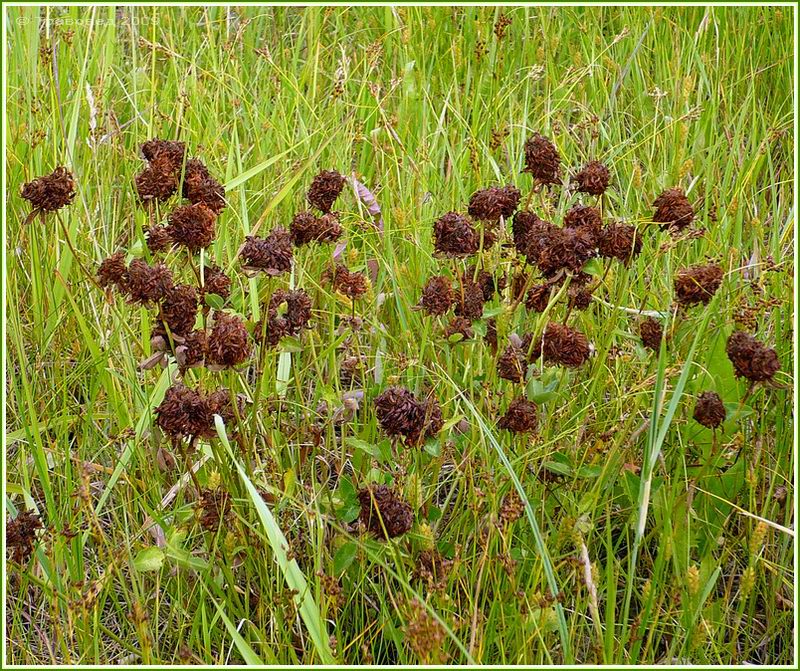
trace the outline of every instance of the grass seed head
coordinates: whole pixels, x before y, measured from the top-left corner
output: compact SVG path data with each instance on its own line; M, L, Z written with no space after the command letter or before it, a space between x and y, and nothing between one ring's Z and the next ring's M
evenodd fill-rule
M527 140L524 145L525 167L523 172L527 172L543 184L555 184L559 182L559 178L561 158L554 144L547 138L537 133Z
M307 197L309 203L324 213L329 213L333 204L343 190L346 181L344 176L335 171L323 171L314 177L308 190Z
M743 377L755 382L770 380L780 368L778 356L774 349L767 347L751 335L742 331L734 331L726 343L726 352L733 365L737 377Z
M45 212L56 211L70 204L75 196L75 183L72 173L64 167L59 166L51 174L37 178L23 185L20 194L22 198L30 202L34 210Z
M699 395L693 413L693 418L704 427L711 429L718 428L726 420L726 409L722 400L717 393L710 391L706 391Z

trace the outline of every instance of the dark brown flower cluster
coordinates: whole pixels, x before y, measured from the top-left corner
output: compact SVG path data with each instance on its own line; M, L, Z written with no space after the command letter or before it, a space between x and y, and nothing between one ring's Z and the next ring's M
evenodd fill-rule
M600 211L595 207L580 205L575 205L565 214L563 222L564 228L579 229L588 232L596 239L600 236L603 223Z
M471 196L468 207L468 214L476 220L492 222L510 218L517 209L521 196L520 192L514 185L504 187L491 187L479 190Z
M767 347L753 336L742 331L734 331L727 341L726 352L733 365L737 377L743 377L754 382L763 382L771 379L780 368L778 356L774 349Z
M695 214L693 207L688 199L682 190L678 188L673 188L665 191L657 197L653 204L655 211L653 217L653 221L661 224L661 228L674 228L678 230L684 229L693 221Z
M500 378L515 382L521 382L524 380L528 365L528 350L531 340L530 336L526 336L522 341L512 341L504 350L498 358L497 365L497 371Z
M592 195L598 196L603 194L608 188L610 181L610 174L608 168L601 162L594 160L588 163L573 177L573 181L576 185L578 191Z
M537 133L525 142L524 149L525 166L524 171L530 173L535 179L544 184L554 184L559 182L559 178L561 158L554 144L547 138Z
M210 294L216 295L225 300L229 298L231 293L231 279L221 268L215 265L208 265L204 267L203 276L203 283L200 292L201 297Z
M36 513L31 511L20 511L15 518L7 520L6 531L6 547L10 554L11 560L20 564L27 564L34 551L37 537L37 531L43 528L41 521Z
M384 485L373 485L359 490L358 495L360 507L359 519L366 529L377 538L384 539L396 538L406 533L412 528L414 519L413 511L410 505L399 497L393 490Z
M186 154L186 148L184 142L160 140L156 138L145 142L142 146L142 154L149 164L135 177L135 187L140 199L145 203L168 200L177 190L181 172Z
M252 348L252 341L242 318L236 315L224 313L216 313L213 327L208 338L207 347L207 354L209 363L215 366L226 368L234 367L245 362L251 354Z
M154 265L150 265L139 259L132 259L122 279L115 283L117 287L127 294L129 302L144 305L153 304L158 302L167 295L174 285L172 273L166 265L159 263Z
M606 258L615 258L626 263L640 254L642 247L642 241L637 229L633 225L617 224L609 224L600 231L597 240L599 255Z
M183 284L178 284L169 289L162 298L160 304L160 318L172 334L182 335L191 331L194 327L198 309L198 296L194 286Z
M551 278L563 271L575 274L580 273L587 262L597 254L597 247L596 242L592 234L584 229L576 228L559 228L551 225L546 228L540 227L536 236L529 236L528 245L528 261L537 266L544 277Z
M463 340L468 340L474 338L474 333L472 327L472 321L465 317L456 316L452 318L444 332L445 337L449 339L459 334Z
M340 264L336 266L333 278L333 286L335 290L353 300L358 299L366 293L368 288L367 279L366 275L360 272L351 272L343 265Z
M587 361L591 353L591 345L584 334L563 324L550 322L546 327L541 337L533 343L532 356L537 357L541 354L546 363L571 367L578 367Z
M459 284L455 289L455 314L460 317L464 317L470 320L476 320L482 318L485 300L484 288L470 276L462 276Z
M182 190L183 197L193 204L197 205L202 204L218 216L226 206L225 189L211 174L203 162L196 158L191 158L186 164L184 171L184 178Z
M516 398L511 402L506 413L498 422L498 427L514 433L527 433L535 430L537 423L537 410L535 404L523 398Z
M173 243L170 233L166 226L160 225L151 225L146 232L146 245L151 254L157 254L167 250L172 247Z
M241 408L235 406L229 391L221 389L207 395L178 383L168 388L162 402L155 410L157 426L168 436L174 440L186 438L193 439L197 437L212 437L217 435L213 415L217 414L221 416L226 425L235 423Z
M185 248L194 253L211 245L215 238L216 214L203 203L180 206L174 209L169 216L166 231L172 242Z
M660 348L663 337L663 327L657 320L651 317L648 317L641 322L639 329L639 335L644 346L657 352Z
M199 522L202 528L207 531L216 532L224 523L229 516L232 510L232 505L230 493L220 487L213 489L203 489L198 500Z
M56 211L70 204L75 196L75 183L72 173L64 167L59 166L51 174L37 178L23 185L20 194L22 198L29 201L34 211L43 212L51 212Z
M722 400L718 394L714 392L708 391L703 393L698 397L693 414L693 418L704 427L711 429L715 429L722 425L726 418L726 409Z
M291 268L293 257L292 241L290 233L282 227L275 227L266 238L259 238L248 235L239 255L242 261L243 269L253 271L263 272L271 276L276 276L288 272Z
M699 303L707 304L719 288L723 278L723 269L717 264L712 264L692 266L688 268L680 270L677 274L674 282L675 296L678 303L683 306L691 306Z
M445 315L455 303L455 297L450 280L446 277L442 276L434 276L428 280L423 290L419 305L426 313L432 316Z
M297 214L292 220L290 228L293 243L298 247L313 242L332 242L338 240L343 235L343 230L335 213L331 212L318 217L312 213L305 211Z
M436 253L448 257L456 258L469 256L477 252L480 245L480 235L469 218L456 212L448 212L434 222L434 248Z
M551 298L553 287L553 283L545 282L534 285L529 289L525 299L525 306L529 311L540 313L544 312Z
M261 320L255 325L255 336L258 341L273 347L277 345L281 339L287 336L297 336L301 334L302 330L308 328L312 315L312 302L310 297L303 289L293 290L277 289L270 298L267 313L267 321Z
M435 398L431 397L420 400L410 391L401 387L390 387L374 399L377 420L385 433L390 436L401 436L408 445L417 445L423 440L436 436L443 426L443 420L440 406Z
M318 209L325 214L329 213L335 201L343 190L346 181L344 176L335 171L323 171L314 177L308 191L307 198L310 204Z

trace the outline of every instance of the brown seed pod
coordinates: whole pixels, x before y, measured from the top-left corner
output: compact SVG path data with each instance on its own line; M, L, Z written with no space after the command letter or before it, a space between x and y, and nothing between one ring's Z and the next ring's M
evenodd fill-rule
M293 253L290 233L285 228L277 227L264 239L247 235L245 243L240 253L244 269L264 272L269 275L275 276L288 272L291 268Z
M543 334L535 343L532 350L532 356L537 357L541 354L546 363L571 367L578 367L587 361L591 353L591 347L585 335L578 331L562 324L551 322L546 326Z
M161 155L155 159L135 177L135 188L140 199L145 203L153 201L166 201L177 191L178 179L173 165L167 155Z
M183 196L193 204L203 204L218 216L227 205L225 197L225 189L218 181L211 176L206 166L198 159L194 158L187 162L184 172L184 180L182 190Z
M292 290L277 289L270 298L268 311L270 318L277 317L282 306L286 305L284 317L287 322L288 330L291 335L297 335L304 329L308 328L312 315L312 302L310 297L304 289Z
M219 296L224 300L229 299L231 292L231 280L225 272L219 267L215 265L208 265L204 267L203 278L204 282L200 290L201 300L208 294L213 294Z
M204 530L214 532L220 529L230 515L232 508L230 495L226 490L219 489L203 489L200 493L198 504L199 523Z
M125 262L125 252L119 251L104 259L100 264L97 273L98 284L102 287L116 286L119 290L124 290L127 280L127 268Z
M163 264L158 264L151 266L139 259L133 259L127 268L124 289L128 293L128 298L131 303L147 304L157 302L162 299L173 286L174 282L171 271Z
M481 318L483 311L485 301L483 288L478 283L474 282L469 277L462 277L460 285L455 288L455 315L473 320Z
M345 182L345 177L335 171L323 171L314 177L308 191L307 196L309 203L324 213L330 212L332 206L344 188Z
M421 440L433 437L440 431L443 424L441 410L435 398L426 399L421 401L410 391L401 387L390 387L374 399L374 403L378 422L385 433L390 436L401 436L407 444L414 445L420 444Z
M556 275L562 270L574 273L580 273L586 262L597 254L596 243L592 236L581 229L561 229L555 228L549 229L540 238L541 249L535 257L529 256L528 260L536 265L545 277L550 278Z
M45 212L56 211L70 204L75 196L75 183L72 173L64 167L59 166L51 174L37 178L23 185L20 194L22 198L28 200L35 211Z
M169 232L165 226L154 225L149 227L146 233L146 244L151 254L156 254L170 248L173 242Z
M525 166L523 172L527 172L543 184L555 184L559 182L559 178L561 158L554 144L548 139L540 134L536 133L526 141L524 146Z
M694 409L693 418L704 427L711 429L718 428L726 420L726 409L722 400L718 394L714 392L709 391L701 393L698 398Z
M443 587L454 561L445 558L437 550L424 550L417 556L414 574L415 577L424 581L431 586L437 585Z
M527 360L527 350L524 342L522 347L510 343L498 358L497 365L497 371L500 378L515 382L521 382L524 380L528 365Z
M290 229L293 243L298 247L313 242L333 242L341 237L343 230L338 221L336 214L332 212L319 217L310 212L299 212L293 219L290 225Z
M593 160L588 163L573 177L573 181L577 186L577 190L592 195L602 195L608 188L610 181L610 174L608 169L603 163Z
M180 439L184 437L207 435L213 425L213 416L205 397L197 391L189 388L180 383L176 383L167 389L163 401L155 410L156 419L155 423L164 433L173 439Z
M700 303L707 304L719 288L724 275L723 270L718 264L713 263L706 265L698 265L680 270L677 274L674 283L675 296L678 303L684 306L689 306Z
M607 258L616 258L622 261L627 261L640 254L642 247L642 241L637 229L633 226L621 224L610 224L601 230L598 240L598 248L600 256Z
M498 425L499 428L508 430L514 433L526 433L535 430L537 423L537 412L535 404L523 398L516 398L511 403L505 415L499 420Z
M475 192L470 199L467 213L476 220L495 222L502 218L507 219L512 216L518 206L521 195L519 190L511 185L504 187L489 187Z
M602 227L602 217L599 209L594 207L581 205L575 205L565 214L563 224L565 228L569 228L580 229L589 233L597 239L600 234Z
M175 244L186 247L190 252L194 253L211 245L215 238L216 232L215 228L216 216L214 212L202 204L180 206L173 210L168 219L167 232Z
M499 518L502 523L510 524L521 518L524 513L525 506L516 489L512 487L503 498L499 513ZM535 428L535 422L533 428Z
M418 305L430 316L442 315L448 312L455 302L455 298L450 280L443 276L432 276L428 281L423 289L422 296Z
M683 191L679 188L675 188L666 190L656 198L653 204L655 211L653 217L653 221L660 224L663 229L672 227L678 230L685 228L693 221L695 214L693 207Z
M37 531L43 528L42 522L37 514L31 511L20 511L14 519L7 519L6 530L6 547L10 552L11 560L22 565L27 564L34 551L37 538Z
M552 291L552 284L546 282L532 286L529 290L526 296L525 305L528 310L539 313L544 312L550 300Z
M170 164L172 171L177 171L181 169L186 155L186 148L184 143L179 141L168 141L155 138L144 142L141 147L142 154L147 161L153 163L160 159Z
M355 300L362 296L366 293L368 288L366 275L359 272L350 272L342 264L337 265L333 279L333 286L335 290L343 294L352 300Z
M654 351L659 351L661 345L661 341L663 337L663 327L656 319L649 317L642 321L639 327L639 335L644 346Z
M754 382L770 380L780 368L780 364L777 354L774 349L765 346L753 336L742 331L734 331L726 343L726 352L734 367L736 376L746 378Z
M371 485L370 487L359 490L358 495L360 506L360 521L368 531L378 538L386 539L398 537L409 531L413 527L414 516L411 506L400 498L389 488L384 485Z
M444 336L448 339L457 334L461 335L463 340L468 340L474 338L474 333L472 327L472 322L468 319L464 317L453 317L445 330Z
M208 339L208 357L209 363L226 368L236 366L245 362L250 355L252 348L251 338L241 317L224 313L216 313L214 324Z
M449 257L463 257L471 255L478 251L480 243L480 236L469 218L455 212L448 212L434 222L434 247L437 254Z
M186 334L193 329L196 318L198 306L197 290L192 286L184 284L178 284L169 289L160 301L161 311L160 316L162 320L169 328L171 333L178 335Z

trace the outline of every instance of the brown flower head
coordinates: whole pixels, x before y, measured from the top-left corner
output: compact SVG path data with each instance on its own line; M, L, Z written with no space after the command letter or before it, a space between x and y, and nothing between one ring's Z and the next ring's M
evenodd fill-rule
M513 215L512 226L512 234L514 246L520 254L527 254L528 238L536 225L541 221L535 213L527 210L519 210Z
M224 300L230 297L231 291L231 279L221 268L215 265L208 265L204 267L203 277L204 283L200 290L201 298L208 294L213 294L219 296Z
M455 335L461 335L463 340L468 340L473 338L474 334L472 327L472 322L468 319L464 317L453 317L445 330L445 337L448 339Z
M596 238L599 236L602 228L602 217L599 209L589 206L579 205L575 205L565 214L563 224L565 228L569 228L580 229L590 233Z
M208 361L216 366L227 367L232 367L242 364L250 356L252 345L250 336L241 317L224 313L216 313L214 324L208 339Z
M178 206L169 216L168 220L167 231L171 239L177 244L186 247L190 252L194 253L211 245L214 240L216 233L215 227L216 219L215 213L203 204Z
M205 165L199 159L190 159L185 166L184 179L182 190L183 196L193 204L202 204L218 215L226 207L225 190L223 186L211 176Z
M644 346L654 351L659 351L661 345L661 341L663 337L663 327L656 319L649 317L642 321L639 327L639 335Z
M537 358L541 352L546 363L571 367L579 367L588 360L591 350L589 342L585 335L578 331L562 324L550 322L546 327L542 335L533 346L532 355Z
M499 512L499 517L500 521L506 524L511 524L521 518L524 513L525 507L523 502L516 489L513 487L504 495Z
M420 400L410 391L401 387L390 387L374 399L374 403L378 422L385 433L390 436L401 436L407 444L414 445L420 444L421 440L433 437L440 431L443 424L441 410L435 398Z
M97 273L98 284L103 287L115 286L123 291L127 280L127 268L125 262L125 252L119 251L104 259L100 264Z
M38 515L31 511L20 511L14 519L8 519L6 529L6 547L10 552L11 560L21 564L27 564L34 551L36 540L37 531L43 527Z
M555 184L559 182L560 165L561 159L558 151L553 143L547 138L537 133L526 141L524 146L525 166L523 172L527 172L543 184Z
M469 278L475 277L475 282L481 287L484 297L484 301L488 302L493 298L495 294L503 291L506 287L506 280L505 276L501 274L497 280L489 270L480 270L475 276L475 268L472 267L467 270L466 277Z
M600 195L604 193L608 187L610 182L610 174L608 168L602 163L598 161L590 161L573 177L573 181L577 186L577 190L592 195Z
M694 210L690 202L684 193L680 188L667 189L655 199L653 205L655 212L653 216L653 221L661 224L661 228L666 228L673 227L680 230L691 224L695 214Z
M312 302L310 297L304 289L292 290L277 289L270 298L268 311L270 318L281 316L285 318L287 322L289 333L296 336L303 329L309 328L309 323L312 316ZM285 305L285 311L281 314L282 309Z
M182 338L183 342L179 344L175 347L175 357L180 369L184 370L202 365L204 365L208 349L208 335L206 329L199 329L188 333Z
M497 365L498 376L503 379L509 380L513 382L521 382L524 380L528 365L527 360L527 345L530 341L526 339L520 346L512 342L505 349L498 358Z
M579 229L560 229L555 227L550 229L539 238L541 248L536 256L529 256L528 260L536 265L544 276L548 278L555 276L562 270L577 274L581 272L587 261L597 255L596 243L591 234ZM529 250L533 250L533 245L529 245Z
M155 225L151 225L146 232L146 244L151 254L156 254L169 248L173 243L172 239L168 230L165 226Z
M726 409L722 400L718 394L714 392L709 391L701 393L698 398L694 409L693 418L704 427L711 429L718 428L726 420Z
M723 277L723 269L717 264L713 263L706 265L698 265L683 269L678 272L674 282L675 296L678 303L684 306L689 306L700 303L707 304L721 285Z
M178 284L169 289L161 300L161 318L173 334L181 335L187 333L193 329L197 314L198 304L197 291L192 285Z
M621 224L610 224L601 230L598 240L598 249L601 256L607 258L616 258L622 261L627 261L640 254L642 247L642 241L637 229L633 226Z
M143 304L155 303L162 299L173 286L173 279L172 274L168 267L161 263L151 266L139 259L133 259L127 270L124 288L128 295L130 302Z
M400 498L389 488L384 485L373 485L358 491L360 507L359 519L368 531L379 538L385 539L398 537L409 531L413 525L414 517L411 506Z
M324 213L329 213L333 204L343 190L345 183L345 178L336 171L323 171L314 177L308 190L307 197L310 204Z
M333 286L335 290L343 294L354 301L366 293L368 288L366 275L360 272L350 272L342 264L337 265L333 279Z
M200 496L198 502L198 510L199 522L202 528L207 531L216 532L225 522L230 515L232 507L230 494L225 490L218 488L216 489L204 489L200 492Z
M480 236L469 218L456 212L448 212L434 222L434 247L436 253L450 257L463 257L471 255L478 251L480 242Z
M419 305L426 313L433 316L438 315L442 315L448 312L455 302L455 298L450 280L446 277L442 276L432 276L428 281L423 289L422 295Z
M299 212L292 220L290 227L293 242L297 247L313 242L331 242L340 238L344 232L335 213L331 212L319 217L310 212Z
M507 219L512 216L518 206L521 195L519 190L511 185L504 187L489 187L475 192L470 199L468 209L468 215L480 221L498 221L501 217Z
M20 194L22 198L28 200L35 211L47 212L59 210L72 202L75 196L75 183L72 173L64 167L59 166L51 174L37 178L23 185Z
M506 429L514 433L526 433L535 430L537 423L537 412L535 404L523 398L516 398L511 403L506 413L498 422L498 427L502 429Z
M592 303L592 291L589 287L576 284L572 284L569 288L567 294L569 307L578 310L584 310L590 307Z
M242 249L240 255L245 269L262 271L270 275L275 276L288 272L291 268L293 253L290 233L285 228L277 227L265 239L248 236Z
M727 341L726 350L728 357L733 364L736 376L746 378L754 382L770 380L780 368L778 357L774 349L767 347L751 335L741 331L734 331Z
M213 425L213 415L219 415L226 426L232 426L236 424L238 416L242 415L244 408L241 398L234 399L230 390L226 389L219 389L206 396L206 402L212 417L212 422L211 431L209 437L216 435L216 431Z
M178 180L174 167L167 155L161 155L155 159L135 177L135 188L140 199L144 202L168 200L177 190Z
M479 319L482 315L485 301L484 291L480 284L472 281L471 277L462 277L460 285L455 288L455 315L467 318L471 320Z
M182 383L177 383L168 388L162 402L155 410L156 419L155 423L164 433L174 439L179 439L184 437L208 435L213 426L213 416L206 398L196 390L185 387Z
M528 310L539 313L544 312L550 300L552 291L552 284L546 282L532 286L529 290L526 296L525 305Z
M431 585L438 585L443 586L454 561L445 558L440 553L435 550L424 550L418 556L416 562L416 567L414 573L415 577L424 581Z
M160 159L171 165L171 171L178 171L182 167L186 153L186 148L184 143L179 141L168 141L155 138L144 142L141 147L142 154L147 161L153 163Z

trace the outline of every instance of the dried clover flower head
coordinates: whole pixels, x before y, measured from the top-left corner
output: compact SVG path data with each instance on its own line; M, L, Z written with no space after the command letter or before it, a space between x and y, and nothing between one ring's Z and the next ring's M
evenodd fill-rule
M208 265L204 267L203 278L204 281L200 291L202 297L208 294L213 294L219 296L224 300L230 297L231 291L231 279L221 268L215 265Z
M56 211L70 204L75 196L75 183L72 173L64 167L59 166L51 174L37 178L23 185L20 194L22 198L28 200L35 211L46 212Z
M736 376L746 378L754 382L770 380L780 368L778 356L774 349L767 347L751 335L742 331L734 331L726 343L726 352L734 367Z
M661 224L661 228L668 228L672 227L678 230L685 228L693 221L695 214L693 207L683 191L679 188L667 189L655 199L653 205L655 212L653 216L653 221Z
M291 235L287 230L281 227L277 227L264 239L251 236L247 237L240 253L243 266L246 270L259 271L264 272L269 275L276 276L288 272L291 268L293 257Z
M507 219L512 216L518 206L521 196L520 191L515 187L511 185L504 187L489 187L475 192L470 199L467 213L476 220L494 222L502 218Z
M368 531L378 538L386 539L400 536L412 529L414 516L411 506L400 498L389 488L384 485L373 485L369 487L359 490L358 495L360 506L360 521Z
M310 212L299 212L293 219L290 225L290 230L293 242L297 247L313 242L332 242L338 240L344 232L335 213L331 212L319 217Z
M27 564L34 551L37 538L37 531L43 528L42 522L37 514L31 511L20 511L14 519L7 520L6 533L6 547L10 552L11 560L21 564Z
M160 303L162 320L169 328L171 333L179 335L187 333L193 329L198 309L198 299L195 287L184 284L178 284L169 289L162 298Z
M184 172L184 180L182 190L183 196L193 204L203 204L218 216L227 205L225 197L225 189L218 181L211 176L207 168L199 159L193 158L187 162Z
M588 163L573 177L573 181L577 186L577 190L592 195L602 195L608 188L610 181L610 174L608 168L601 162L594 160Z
M423 290L419 305L428 314L432 316L442 315L448 312L455 302L455 298L450 280L446 277L442 276L434 276L428 280Z
M124 288L131 303L146 304L155 303L162 299L174 285L172 274L166 265L160 263L152 266L139 259L133 259L127 268Z
M135 178L135 188L140 199L146 203L152 201L166 201L177 191L178 179L174 166L167 155L159 155L144 168Z
M718 264L712 264L692 266L681 270L677 273L674 283L675 294L677 302L685 307L700 303L707 304L720 287L724 275L723 270Z
M546 327L542 335L533 345L532 355L537 358L541 352L545 363L560 365L567 367L578 367L587 361L591 353L591 347L585 335L578 331L562 324L550 322Z
M708 391L702 393L697 400L693 414L693 418L704 427L711 429L718 428L726 420L726 409L722 400L718 394L714 392Z
M516 398L511 403L505 415L499 420L498 425L499 428L508 430L514 433L526 433L535 430L537 423L537 412L535 404L523 398Z
M559 182L559 176L561 159L558 151L553 143L547 138L537 132L526 141L524 146L525 164L524 172L528 172L536 179L544 184L555 184Z
M480 236L469 218L456 212L448 212L434 222L434 247L436 253L449 257L463 257L471 255L478 251L480 243Z
M98 269L97 274L98 284L102 287L116 286L119 290L124 290L127 279L127 269L125 261L125 252L118 251L102 261Z
M307 196L309 203L324 213L330 213L333 204L343 190L345 183L345 177L336 171L323 171L314 177L308 191Z
M652 317L648 317L641 322L639 329L639 334L644 346L657 352L660 348L663 335L664 337L662 324Z
M598 239L598 248L600 256L607 258L615 258L625 262L640 254L642 247L642 240L635 226L621 224L610 224L601 230Z
M407 444L418 445L422 440L435 436L440 431L443 424L441 410L435 398L420 400L410 391L401 387L390 387L374 399L374 403L378 422L385 433L390 436L401 436Z
M216 214L203 204L191 204L178 207L169 215L167 229L170 239L176 244L186 247L190 252L194 253L211 245L215 238Z
M214 324L208 339L208 361L213 365L227 368L236 366L245 362L250 355L252 348L252 344L250 336L241 317L224 313L216 313Z
M183 164L186 153L186 147L184 143L179 141L170 141L154 138L142 144L141 149L143 156L148 162L152 163L161 159L170 165L172 171L176 171L180 169Z
M343 265L339 264L336 267L333 279L333 286L335 290L343 294L352 300L355 300L365 294L368 288L366 275L359 272L350 272Z

